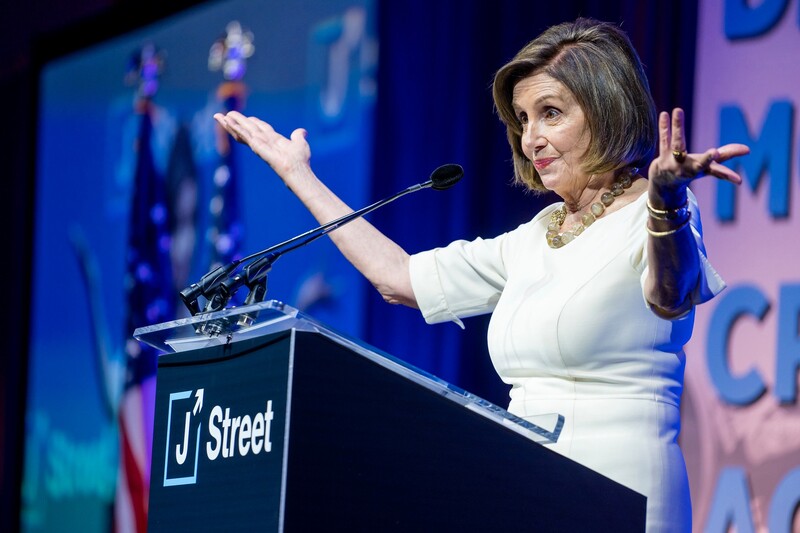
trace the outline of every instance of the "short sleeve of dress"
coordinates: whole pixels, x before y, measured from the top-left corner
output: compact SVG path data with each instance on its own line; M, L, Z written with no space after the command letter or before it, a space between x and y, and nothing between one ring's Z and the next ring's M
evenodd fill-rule
M426 322L433 323L452 321L463 327L462 318L492 312L506 283L507 273L504 258L504 246L508 233L493 239L477 239L473 241L456 241L445 247L419 253L411 256L409 269L412 286L416 300Z
M700 271L698 281L694 290L689 296L693 307L708 301L721 292L726 286L724 281L707 259L705 247L703 242L701 217L696 198L690 189L688 191L689 209L691 213L690 226L696 242L700 264ZM644 294L645 281L649 271L647 257L647 233L645 229L647 213L645 207L635 230L641 239L641 246L635 262L637 267L641 274L640 279L646 306L651 308Z

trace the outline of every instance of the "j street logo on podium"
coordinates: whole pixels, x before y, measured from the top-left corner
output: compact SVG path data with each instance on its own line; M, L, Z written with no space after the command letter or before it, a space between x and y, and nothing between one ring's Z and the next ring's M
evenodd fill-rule
M205 388L200 388L195 391L183 391L170 394L169 399L166 438L166 446L163 487L198 483L198 465L202 454L208 461L268 453L272 451L271 427L274 416L272 400L266 400L263 410L252 414L231 414L231 408L217 405L206 411L208 414L207 419L203 411ZM203 434L203 422L205 418L207 433Z

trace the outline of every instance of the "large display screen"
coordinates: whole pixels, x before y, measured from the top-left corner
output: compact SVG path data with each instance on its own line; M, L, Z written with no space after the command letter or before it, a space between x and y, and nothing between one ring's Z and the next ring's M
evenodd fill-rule
M267 165L245 147L235 146L222 173L223 140L211 116L229 105L232 94L243 113L263 118L286 136L297 126L308 129L315 171L354 208L369 203L373 109L376 93L377 46L373 0L313 0L297 2L239 0L207 3L151 25L47 62L41 69L38 122L34 268L31 307L30 357L21 524L24 531L107 531L113 521L120 457L118 413L130 367L129 299L125 295L134 277L162 275L167 271L131 272L131 256L139 245L165 253L169 280L162 300L172 317L186 313L176 291L200 278L220 254L247 255L314 227L316 223ZM361 336L365 283L325 239L282 257L270 271L267 296L307 310L332 327ZM146 215L163 222L165 235L133 245L132 235L139 231L133 205L143 153L151 154L153 182L165 200ZM142 103L147 104L151 133L143 136ZM146 418L149 387L140 389Z

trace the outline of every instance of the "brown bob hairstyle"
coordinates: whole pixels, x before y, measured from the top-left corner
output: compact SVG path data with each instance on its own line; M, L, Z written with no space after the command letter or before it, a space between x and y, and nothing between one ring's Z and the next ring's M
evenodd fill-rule
M591 139L583 164L583 170L593 175L631 166L642 168L652 159L657 141L656 111L641 62L626 34L615 25L586 18L580 18L573 22L564 23L551 27L524 47L515 57L498 71L494 79L493 93L496 110L507 129L507 137L512 149L516 182L536 191L546 190L532 163L523 153L521 143L522 128L512 106L513 88L519 81L536 73L545 73L558 81L571 91L585 115Z

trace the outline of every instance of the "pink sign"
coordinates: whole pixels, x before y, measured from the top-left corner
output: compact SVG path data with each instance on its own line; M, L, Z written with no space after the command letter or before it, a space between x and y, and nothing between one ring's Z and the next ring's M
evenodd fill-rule
M746 181L740 188L725 187L708 177L692 185L702 209L705 240L709 259L729 285L717 298L698 309L694 336L688 347L682 445L689 469L694 515L694 530L713 533L759 531L781 532L800 531L800 418L798 396L800 281L800 178L797 144L800 121L796 108L800 103L800 15L796 0L707 0L700 2L692 148L696 152L727 142L743 142L751 146L752 154L735 163Z

